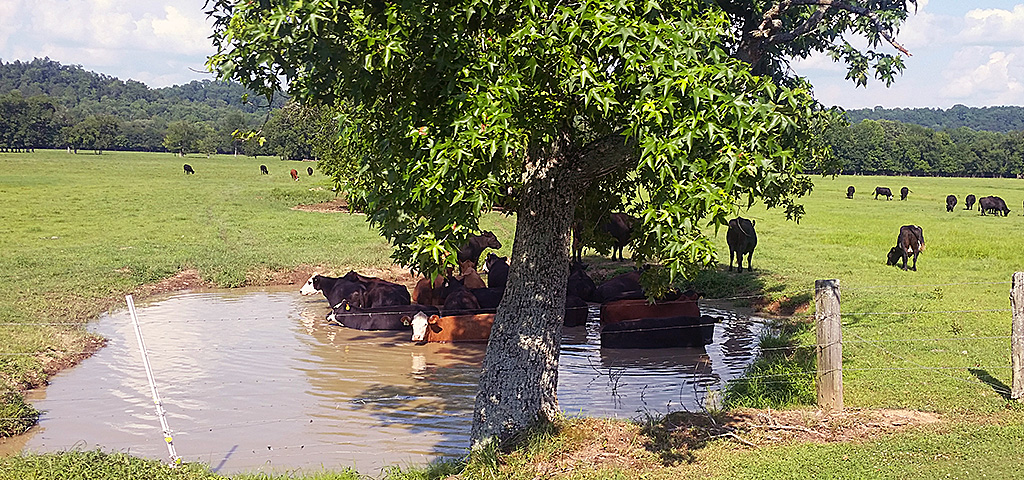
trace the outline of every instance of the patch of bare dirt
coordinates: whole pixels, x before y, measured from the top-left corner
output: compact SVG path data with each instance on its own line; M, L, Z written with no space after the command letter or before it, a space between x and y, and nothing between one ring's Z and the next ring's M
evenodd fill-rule
M310 212L331 213L346 213L363 214L360 212L351 210L346 198L341 196L339 196L332 200L327 202L312 204L301 204L291 208L297 210Z

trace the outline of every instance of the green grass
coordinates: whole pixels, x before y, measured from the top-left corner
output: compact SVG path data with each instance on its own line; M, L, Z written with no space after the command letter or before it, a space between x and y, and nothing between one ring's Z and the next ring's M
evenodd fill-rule
M815 178L816 190L804 200L808 215L798 224L784 220L779 212L755 208L742 215L757 219L758 244L753 273L705 272L694 283L712 297L758 294L798 312L787 321L797 353L814 345L809 312L798 308L811 301L814 280L839 278L842 290L845 402L854 408L910 408L942 414L943 424L859 443L783 445L747 451L727 442L711 442L694 457L706 476L728 478L914 478L916 469L941 477L1013 476L1022 458L1012 448L1024 425L1021 409L1002 394L1010 386L1008 293L1011 273L1024 269L1023 180L884 177ZM332 199L329 181L320 174L294 182L284 173L293 164L265 158L199 157L114 152L92 155L42 151L30 154L0 154L0 272L0 391L42 385L55 368L73 361L91 340L81 326L107 308L118 307L124 294L188 268L196 268L204 279L222 287L264 282L268 273L309 266L340 270L389 264L390 247L357 215L314 213L291 210L292 205ZM52 476L59 461L101 465L123 460L78 454L15 457L0 462L0 478L81 478ZM913 273L885 266L885 256L902 224L922 225L928 245ZM1010 217L992 217L961 209L967 193L1003 196L1012 211ZM393 469L385 473L392 478L445 478L461 467L449 464L420 469ZM495 232L510 252L514 226L510 218L495 214L484 219L483 226ZM875 200L868 194L876 185L912 188L908 202ZM949 214L944 209L946 194L958 195L961 207ZM724 228L716 237L724 261L727 256ZM187 477L154 475L148 478L205 478L199 468ZM184 161L196 167L194 177L181 174ZM858 188L854 201L844 198L847 185ZM259 176L259 163L271 166L271 176ZM145 478L113 472L102 478ZM629 470L602 473L630 479ZM557 448L566 440L544 437ZM305 478L336 478L329 472ZM809 367L801 363L786 372Z

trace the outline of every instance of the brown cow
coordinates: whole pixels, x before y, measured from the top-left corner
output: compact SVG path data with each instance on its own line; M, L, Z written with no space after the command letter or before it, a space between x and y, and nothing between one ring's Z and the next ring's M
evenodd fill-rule
M619 300L602 304L600 315L600 320L602 325L617 323L624 321L646 318L672 317L677 316L700 317L700 312L697 302L700 295L692 291L687 291L677 300L649 304L646 299L633 299Z
M474 265L467 261L461 265L461 271L462 275L455 277L468 289L487 288L486 284L480 276Z
M444 301L442 290L445 276L439 275L432 283L429 277L425 277L419 280L415 286L411 296L412 303L427 305L443 305Z
M298 181L298 174L297 170L293 169L291 169L290 172L291 178L296 181Z
M442 316L434 315L428 315L422 312L417 312L409 321L413 329L411 340L418 343L425 343L434 342L439 343L462 342L487 342L494 320L495 314L477 314Z

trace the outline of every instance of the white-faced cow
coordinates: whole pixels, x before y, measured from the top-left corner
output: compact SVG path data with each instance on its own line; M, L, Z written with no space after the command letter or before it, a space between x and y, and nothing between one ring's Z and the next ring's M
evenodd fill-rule
M951 194L946 197L946 208L947 212L952 212L957 203L957 197Z
M371 277L364 277L353 271L343 277L335 278L314 274L299 291L303 295L312 295L321 292L327 299L333 309L344 302L354 307L363 308L396 305L409 305L411 300L408 290L404 285L397 284Z
M365 308L353 307L343 300L340 305L336 306L331 313L327 316L327 320L338 323L346 327L361 330L404 330L409 328L409 319L416 314L421 312L430 315L439 315L439 310L436 306L412 304L408 305L394 305Z
M409 321L413 330L411 340L418 343L439 342L443 343L454 342L485 342L489 337L494 320L494 313L482 314L452 315L441 316L435 315L428 315L423 312L417 312Z
M923 252L925 248L925 241L923 235L923 230L920 226L912 225L906 225L901 227L897 240L897 245L890 250L887 256L887 264L895 267L901 258L902 260L902 269L907 271L908 257L913 254L913 264L910 268L910 270L916 271L916 263L919 253Z
M997 216L1001 213L1004 216L1008 216L1010 211L1003 199L997 196L987 196L978 200L979 208L983 216L987 213L992 213Z
M738 272L742 273L743 270L742 265L743 256L747 254L748 271L752 271L751 260L752 262L752 254L757 244L757 236L754 228L756 222L739 217L729 221L726 237L730 252L730 259L729 270L732 271L733 258L735 257L737 265Z
M876 187L875 192L875 199L877 200L880 195L887 197L887 200L892 200L893 195L891 191L888 187Z

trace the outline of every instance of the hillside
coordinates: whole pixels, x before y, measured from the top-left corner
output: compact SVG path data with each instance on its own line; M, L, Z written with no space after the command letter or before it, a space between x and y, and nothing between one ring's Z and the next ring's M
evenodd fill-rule
M1014 106L969 107L959 104L945 110L934 108L896 108L890 109L879 107L871 109L861 109L847 110L846 114L851 124L859 123L863 120L889 120L904 123L918 125L934 130L944 130L964 127L977 131L1004 132L1024 130L1024 107Z

